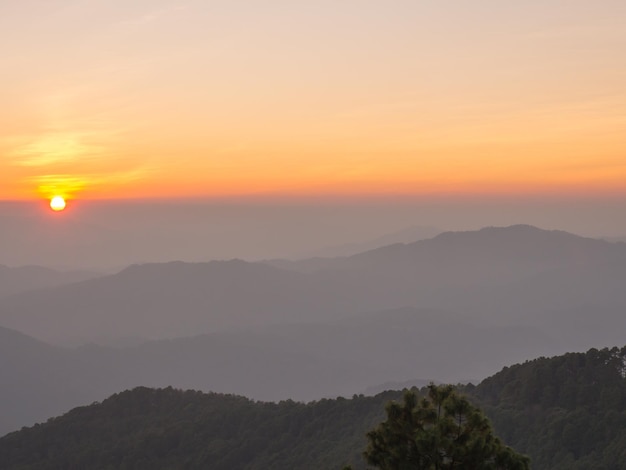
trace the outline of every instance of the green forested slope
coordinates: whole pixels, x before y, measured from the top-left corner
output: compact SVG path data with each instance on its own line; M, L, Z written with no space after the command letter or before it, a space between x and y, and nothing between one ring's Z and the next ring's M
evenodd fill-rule
M571 353L552 358L542 358L506 368L497 374L485 380L472 391L479 404L491 418L498 433L508 444L532 457L534 469L626 469L626 347L601 350L592 349L585 353Z
M338 469L350 462L356 469L364 467L361 454L366 444L365 433L383 419L385 402L401 398L401 392L386 392L373 397L356 396L351 399L322 400L305 404L288 401L277 403L255 402L238 396L165 389L139 388L114 395L101 403L75 409L61 417L8 435L0 440L0 469L229 469ZM532 458L534 469L626 469L626 347L568 354L550 359L542 358L507 368L476 386L461 387L491 417L497 434L509 445Z
M341 463L358 462L365 443L365 432L384 416L384 403L399 393L391 392L373 397L355 397L351 399L323 400L306 404L289 401L277 403L262 403L231 395L160 389L137 388L114 395L101 403L75 409L61 417L7 436L0 440L0 468L57 469L225 469L312 469L341 467Z

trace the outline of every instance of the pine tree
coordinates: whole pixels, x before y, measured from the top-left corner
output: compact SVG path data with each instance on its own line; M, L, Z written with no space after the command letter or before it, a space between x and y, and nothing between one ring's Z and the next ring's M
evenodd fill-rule
M364 454L368 463L382 470L437 470L460 469L493 470L529 470L529 459L517 453L505 445L494 435L489 421L482 412L465 398L457 394L452 386L436 386L432 384L428 387L428 397L420 399L414 392L405 391L403 403L391 402L386 405L387 419L375 429L367 433L369 444Z

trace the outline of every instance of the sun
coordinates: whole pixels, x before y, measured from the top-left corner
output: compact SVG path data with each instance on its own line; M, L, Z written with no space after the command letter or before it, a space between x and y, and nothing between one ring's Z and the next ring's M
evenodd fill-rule
M50 208L54 211L63 211L66 207L66 203L65 199L61 196L54 196L50 201Z

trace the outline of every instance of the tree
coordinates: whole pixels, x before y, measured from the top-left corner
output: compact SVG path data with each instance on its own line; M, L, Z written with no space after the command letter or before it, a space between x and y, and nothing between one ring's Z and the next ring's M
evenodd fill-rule
M457 394L452 386L436 386L432 383L428 388L428 398L419 398L413 391L405 391L403 403L391 402L386 405L387 420L379 424L377 428L367 433L369 444L364 454L368 463L382 470L436 470L459 469L494 470L529 470L529 459L506 446L494 435L489 421L480 410L463 397Z

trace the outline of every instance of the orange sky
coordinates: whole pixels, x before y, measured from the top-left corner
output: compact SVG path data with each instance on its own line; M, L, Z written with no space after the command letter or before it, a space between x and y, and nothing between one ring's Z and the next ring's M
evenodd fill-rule
M626 1L551 0L516 2L477 0L470 2L426 1L243 1L49 0L0 3L0 53L0 199L29 199L59 194L72 198L179 197L251 194L521 193L580 194L626 193Z

